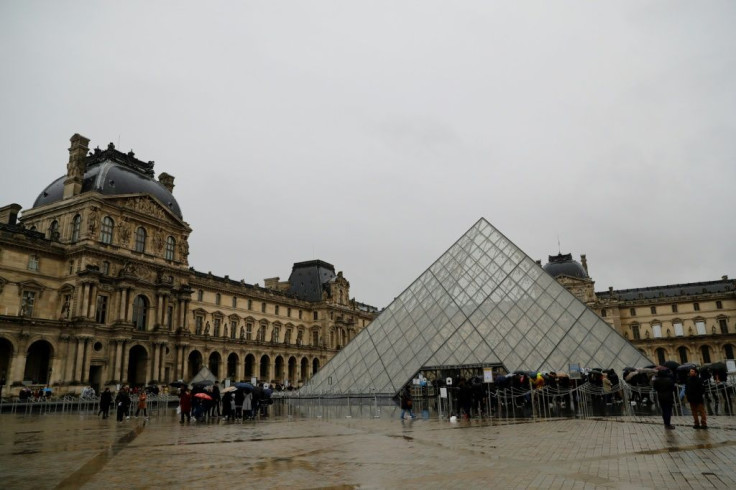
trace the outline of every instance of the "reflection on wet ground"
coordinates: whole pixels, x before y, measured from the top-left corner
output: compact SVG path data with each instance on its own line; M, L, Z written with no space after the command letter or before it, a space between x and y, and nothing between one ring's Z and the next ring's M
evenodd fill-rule
M179 424L173 415L117 422L88 415L54 415L18 416L0 415L0 464L4 488L49 488L158 487L163 485L304 488L386 488L551 487L736 488L736 423L726 417L708 419L713 426L708 432L691 429L688 418L679 417L676 431L665 431L657 418L624 421L572 419L510 424L476 420L455 423L434 419L402 422L396 418L366 419L283 419L241 423Z

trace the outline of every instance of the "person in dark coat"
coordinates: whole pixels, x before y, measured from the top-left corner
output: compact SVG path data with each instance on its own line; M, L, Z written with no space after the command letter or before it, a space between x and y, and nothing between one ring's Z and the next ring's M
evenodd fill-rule
M658 372L652 382L652 386L657 393L660 408L662 412L662 418L666 429L676 429L671 423L672 412L675 399L675 384L670 369L666 369Z
M411 419L417 418L413 412L413 402L409 385L406 385L403 389L400 395L400 403L401 413L400 417L402 421L407 410Z
M696 369L690 369L688 377L685 383L685 394L689 403L694 421L693 429L707 429L707 417L704 404L705 387Z
M115 401L117 408L117 420L118 422L122 421L124 416L129 417L129 409L131 402L127 387L123 387L118 393L115 399Z
M100 399L100 409L98 415L102 414L102 418L104 419L108 418L109 414L109 409L113 402L112 394L109 387L102 392Z
M219 382L216 381L212 389L212 401L210 407L210 417L216 417L214 416L221 417L220 401L221 403L221 393L219 387Z

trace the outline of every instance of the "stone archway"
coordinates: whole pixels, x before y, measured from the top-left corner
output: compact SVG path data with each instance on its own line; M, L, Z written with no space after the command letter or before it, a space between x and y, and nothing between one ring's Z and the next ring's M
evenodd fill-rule
M23 379L30 381L34 384L48 384L51 364L50 361L53 353L53 349L50 343L44 340L38 340L29 346L27 353L26 362Z
M226 377L234 381L237 381L237 369L239 361L239 356L235 353L230 353L227 359Z
M215 377L215 378L220 379L220 366L222 359L221 355L216 350L210 354L208 364L209 369Z
M130 348L128 362L127 380L129 385L143 385L147 382L148 354L147 350L142 345L136 345Z
M267 355L263 355L260 360L259 373L259 381L270 381L270 357Z
M319 371L320 367L320 363L318 358L315 358L312 363L312 375L316 374Z
M190 380L196 376L199 372L203 366L203 358L201 353L197 350L193 350L188 356L187 365L187 373L188 375L186 379Z
M283 357L279 355L275 358L274 381L280 384L283 383L285 377L284 366L284 361Z
M309 363L308 359L305 357L301 359L300 380L300 384L304 384L309 378Z
M12 343L8 340L4 338L0 338L0 383L4 380L8 381L9 372L14 351Z
M297 359L293 356L289 358L288 365L288 380L290 385L293 386L297 384Z
M255 358L253 354L248 354L245 359L244 370L244 379L249 382L251 378L255 377L255 367L256 363Z

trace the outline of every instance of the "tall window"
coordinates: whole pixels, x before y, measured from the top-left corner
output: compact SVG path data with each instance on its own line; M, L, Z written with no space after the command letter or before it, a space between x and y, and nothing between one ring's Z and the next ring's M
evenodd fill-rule
M247 304L247 308L248 310L252 310L252 300L250 299L248 299Z
M272 336L271 341L275 343L277 343L279 340L279 328L277 327L273 327L272 332Z
M59 224L57 220L53 220L51 224L49 230L49 239L52 240L58 241L60 235L59 232Z
M232 306L233 308L237 308L237 298L238 297L234 296L232 298Z
M141 253L145 252L146 241L147 235L145 228L141 227L136 229L135 247L135 251Z
M717 309L721 309L723 308L722 303L722 301L718 300L716 302L716 307Z
M652 314L656 314L656 306L651 306L650 309L650 313Z
M705 335L706 333L705 321L703 320L698 320L695 322L696 326L697 335Z
M601 315L602 317L606 317L607 315L607 311L604 307L602 310L601 308Z
M33 271L38 271L39 269L39 260L37 255L33 254L32 253L29 257L27 269Z
M680 363L683 364L688 362L687 348L683 346L682 346L677 349L680 359Z
M314 311L316 312L313 312L313 320L316 321L318 320L318 312Z
M666 354L665 349L659 347L656 351L657 358L658 360L658 364L663 365L665 362Z
M216 305L220 305L221 303L221 295L220 293L216 293L215 300Z
M652 325L653 335L654 338L660 338L662 337L662 333L661 326L660 324L654 324L656 325Z
M257 341L263 342L265 341L266 333L266 327L265 325L261 325L259 329Z
M203 301L203 290L198 290L197 293L197 298L199 302Z
M304 334L303 330L299 329L297 335L297 337L296 342L298 346L301 346L303 343L303 334Z
M718 320L721 334L726 334L728 333L728 329L727 320L724 318L719 318Z
M672 311L673 313L677 313L678 311L678 306L677 304L673 304L671 305Z
M108 261L103 261L102 264L102 268L101 270L102 274L107 275L109 274L110 270L110 262Z
M680 321L675 321L673 324L675 332L675 336L684 336L684 332L683 325Z
M291 328L287 328L285 332L284 341L285 344L290 344L291 342L292 329Z
M173 326L173 317L174 315L173 306L169 305L167 308L167 317L166 324L168 329L171 330Z
M694 310L695 311L700 311L700 307L699 302L698 304L697 302L693 304Z
M631 326L632 334L632 338L635 340L639 340L640 338L640 329L639 325L633 325Z
M195 318L195 334L198 335L202 335L204 319L202 315L197 315Z
M279 311L280 309L279 305L275 305L274 309L274 313L275 315L279 315Z
M246 324L246 340L248 341L252 340L253 332L253 324L249 322L247 323Z
M112 240L113 233L114 227L114 222L109 216L105 216L102 221L100 233L100 242L107 244L111 244Z
M219 318L214 318L214 325L213 336L215 337L219 337L220 335L220 331L221 319Z
M72 230L71 243L75 243L79 240L80 236L81 226L81 217L78 213L73 219L72 224Z
M230 325L231 325L230 338L232 339L236 339L238 321L236 320L231 320Z
M319 332L316 330L315 329L312 333L312 346L317 347L319 346Z
M145 331L147 324L148 301L146 297L142 295L140 295L135 298L133 305L133 324L135 329L141 331Z
M730 344L726 344L724 347L724 352L726 359L734 359L734 353L733 346Z
M34 308L36 294L32 291L24 291L22 295L21 310L20 316L27 317L32 317Z
M173 237L169 236L166 241L165 258L167 260L174 260L175 241Z
M629 310L630 316L636 316L636 309L634 308L630 308L630 312Z
M95 319L96 323L105 324L108 304L108 297L103 295L98 295L97 298Z
M711 362L710 351L709 347L707 346L701 346L701 354L704 365Z
M263 302L261 304L261 312L265 313L266 311L266 304L267 303Z

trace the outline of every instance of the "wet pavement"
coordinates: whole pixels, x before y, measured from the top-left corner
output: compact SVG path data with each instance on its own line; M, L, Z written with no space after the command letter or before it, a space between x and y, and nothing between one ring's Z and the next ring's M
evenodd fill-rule
M147 420L135 418L119 423L113 419L101 420L92 415L49 414L45 415L0 415L0 471L3 488L150 488L171 485L196 487L325 488L702 488L736 488L736 417L710 417L711 430L693 430L690 417L675 417L676 431L664 430L658 417L608 420L556 420L507 424L476 420L452 423L435 419L399 420L395 412L379 418L279 419L240 423L194 423L181 425L172 411Z

